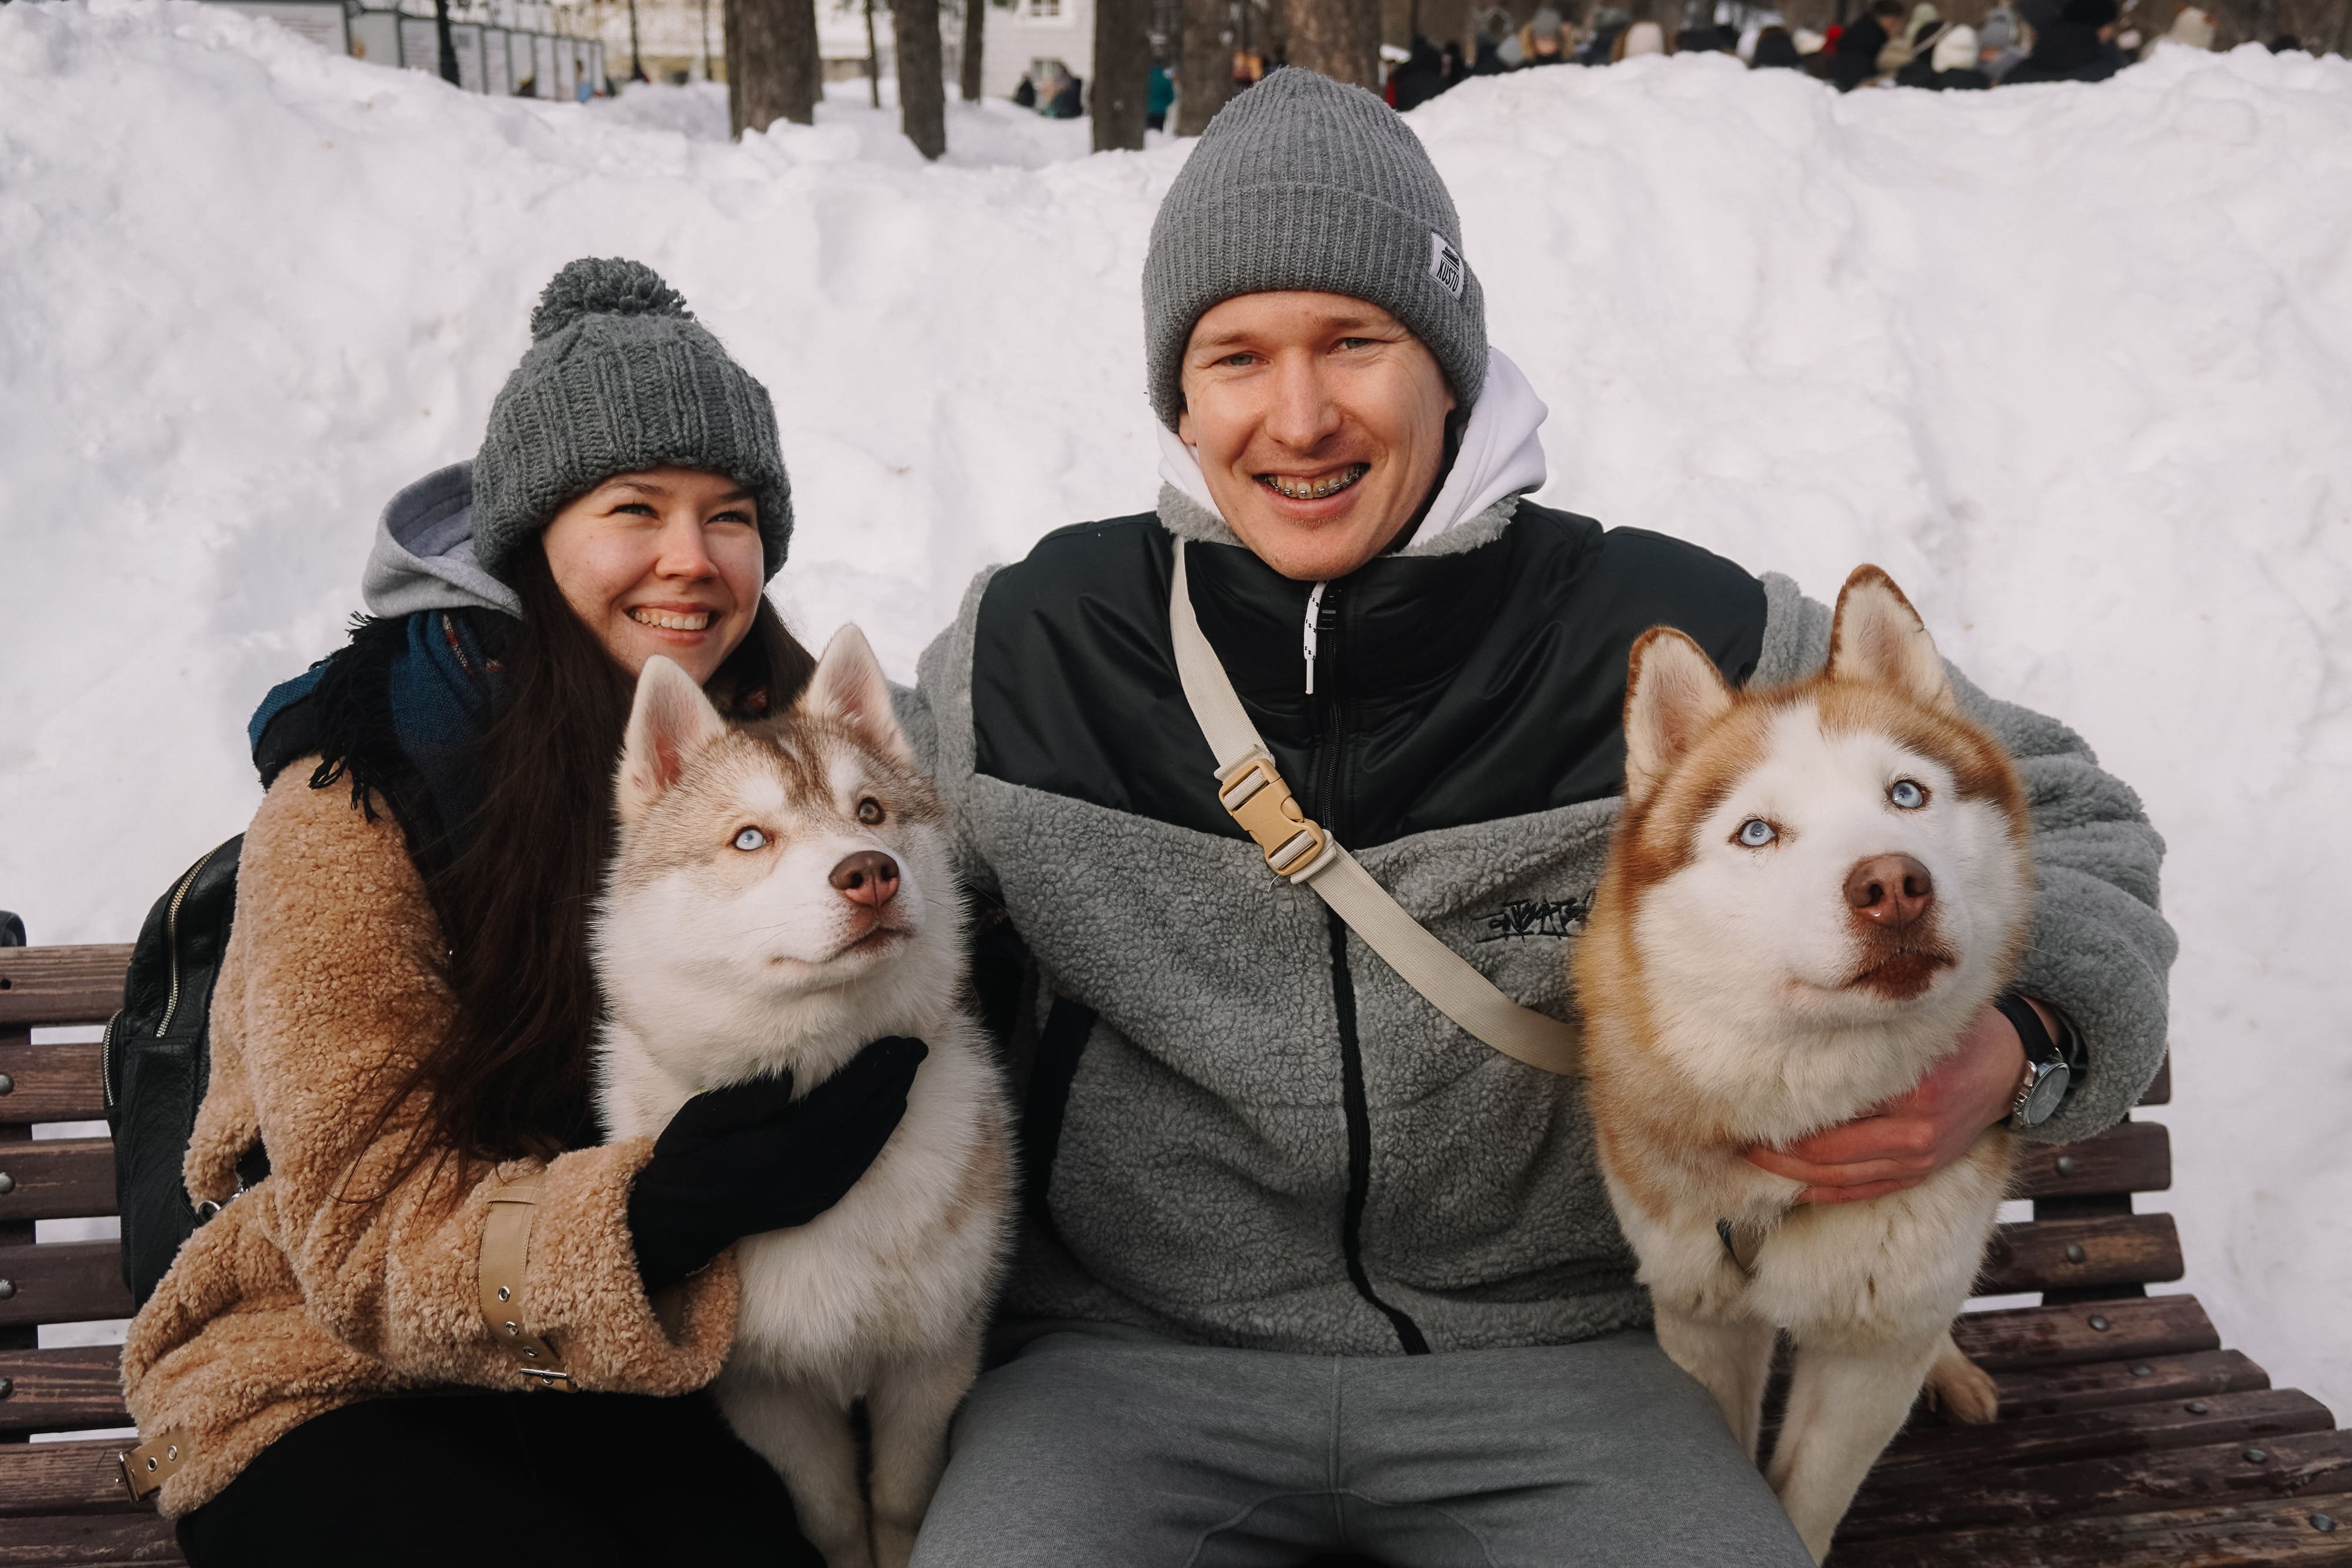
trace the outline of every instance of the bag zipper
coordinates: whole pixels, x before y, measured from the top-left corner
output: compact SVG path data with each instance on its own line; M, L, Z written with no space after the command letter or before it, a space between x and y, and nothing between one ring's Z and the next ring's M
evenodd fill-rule
M124 1009L118 1009L110 1018L104 1029L100 1042L100 1064L102 1100L104 1108L110 1116L118 1108L111 1073L111 1055L116 1031Z
M169 1034L179 999L181 988L181 956L177 945L177 920L181 907L194 883L220 851L217 845L187 872L173 891L166 915L166 942L169 963L169 987L166 1008L156 1030L157 1039Z

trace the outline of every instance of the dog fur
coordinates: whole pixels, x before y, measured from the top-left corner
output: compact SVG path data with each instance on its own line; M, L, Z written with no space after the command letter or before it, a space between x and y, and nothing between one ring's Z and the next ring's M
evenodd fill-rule
M836 1206L807 1225L743 1239L736 1248L742 1297L735 1343L715 1387L728 1420L788 1482L803 1531L834 1568L904 1565L942 1468L947 1422L977 1371L982 1329L1007 1256L1012 1175L1005 1103L982 1033L964 1008L964 913L950 863L942 810L891 713L887 685L863 636L852 626L833 638L803 698L782 717L731 730L682 669L657 656L641 673L616 785L620 838L594 930L596 963L610 1010L598 1063L597 1102L609 1138L656 1134L693 1094L785 1069L804 1094L872 1040L899 1034L929 1044L902 1122L870 1169ZM849 855L878 851L897 862L898 891L877 904L855 901L827 880ZM862 1478L849 1413L863 1398L871 1426L870 1474Z
M1798 1206L1798 1185L1741 1157L1853 1119L1913 1086L2006 984L2023 942L2033 883L2025 796L2011 761L1993 739L1961 716L1929 633L1890 578L1864 565L1840 593L1827 668L1813 679L1773 689L1733 692L1699 646L1671 628L1649 631L1633 648L1625 711L1626 806L1572 970L1586 1025L1591 1103L1610 1196L1652 1292L1662 1348L1712 1393L1752 1455L1777 1330L1793 1341L1792 1387L1768 1477L1818 1561L1869 1468L1903 1423L1924 1380L1958 1418L1991 1419L1994 1387L1952 1344L1948 1324L1968 1300L2011 1172L2011 1135L1996 1128L1917 1187L1864 1202ZM1882 855L1912 856L1934 879L1926 912L1900 930L1870 919L1845 896L1847 881ZM1734 1258L1717 1223L1758 1243L1750 1271ZM1896 803L1904 779L1927 791L1917 808ZM1772 831L1760 847L1738 839L1751 819Z

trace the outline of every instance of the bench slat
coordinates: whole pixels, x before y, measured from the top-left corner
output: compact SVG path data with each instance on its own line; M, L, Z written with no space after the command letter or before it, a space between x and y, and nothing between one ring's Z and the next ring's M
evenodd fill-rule
M2171 1186L2172 1166L2168 1126L2153 1122L2126 1122L2089 1139L2068 1145L2021 1145L2011 1196L2028 1198L2164 1191Z
M2194 1295L2178 1294L2096 1303L2004 1309L1966 1314L1955 1322L1952 1333L1958 1347L1988 1373L1999 1373L2061 1364L2221 1350L2221 1338Z
M2176 1225L2171 1214L2158 1213L2027 1221L1999 1226L1978 1285L1980 1294L1992 1294L2178 1281L2185 1269Z
M0 1124L96 1120L104 1116L104 1097L100 1067L100 1046L97 1042L27 1044L20 1035L13 1040L0 1040L0 1072L11 1080L11 1088L0 1097Z
M1912 1485L1949 1489L1972 1487L1980 1478L1960 1472L2242 1440L2267 1439L2332 1429L2335 1422L2326 1406L2301 1391L2271 1389L2213 1395L2189 1401L2106 1407L1964 1427L1913 1428L1897 1437L1883 1456L1872 1481L1890 1490Z
M101 1564L163 1565L185 1563L174 1540L172 1524L152 1511L133 1513L96 1513L0 1519L0 1568L37 1565L43 1568L66 1568L69 1565Z
M118 1455L136 1440L125 1439L0 1445L0 1516L104 1512L152 1512L150 1506L132 1502L120 1475Z
M130 944L14 947L0 948L0 1028L12 1030L102 1023L121 1006L125 976L132 949Z
M2168 1051L2154 1080L2137 1103L2145 1106L2160 1106L2169 1104L2171 1098L2172 1076L2172 1061Z
M1903 1488L1887 1493L1866 1483L1838 1535L1842 1542L2032 1522L2046 1520L2149 1511L2153 1507L2195 1507L2253 1498L2290 1498L2305 1490L2326 1491L2352 1484L2352 1433L2337 1431L2287 1437L2254 1447L2237 1441L2118 1458L2099 1458L1979 1474L1965 1487Z
M2002 1420L2062 1414L2078 1410L2193 1398L2213 1394L2252 1391L2270 1387L2268 1374L2238 1351L2214 1351L2171 1356L2156 1355L2124 1361L2076 1364L1996 1375Z
M118 1345L49 1348L0 1353L0 1376L8 1380L9 1391L0 1401L0 1431L23 1432L130 1426L121 1390Z
M13 1294L0 1301L0 1326L128 1318L134 1309L121 1277L119 1242L106 1241L48 1243L0 1249L0 1274L14 1285Z
M1832 1552L1828 1568L2242 1568L2258 1563L2278 1568L2343 1568L2352 1558L2352 1494L2341 1491L2286 1500L2268 1500L2058 1521L2026 1527L1974 1531L1948 1535L1858 1542ZM2315 1515L2335 1520L2337 1529L2324 1531L2309 1522Z
M0 1144L0 1171L9 1190L0 1194L0 1222L109 1216L117 1213L113 1149L110 1138L90 1138Z

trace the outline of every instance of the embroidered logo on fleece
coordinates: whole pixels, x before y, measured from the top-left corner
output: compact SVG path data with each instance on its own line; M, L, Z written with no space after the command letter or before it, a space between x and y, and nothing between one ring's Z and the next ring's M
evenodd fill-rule
M1590 909L1590 899L1573 898L1562 900L1512 900L1486 917L1488 934L1477 939L1482 943L1543 937L1562 939L1580 932Z
M1462 296L1466 277L1466 263L1443 235L1433 231L1430 234L1431 252L1429 268L1432 277L1453 296L1458 298Z

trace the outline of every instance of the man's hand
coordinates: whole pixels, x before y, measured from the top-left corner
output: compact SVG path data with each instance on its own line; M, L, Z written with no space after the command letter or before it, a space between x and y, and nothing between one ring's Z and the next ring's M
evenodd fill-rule
M2025 1051L2013 1024L1989 1005L1977 1013L1952 1052L1938 1061L1911 1090L1854 1121L1824 1130L1783 1149L1750 1148L1745 1157L1764 1170L1806 1184L1796 1198L1808 1203L1843 1203L1872 1199L1914 1186L1964 1155L1982 1131L2007 1117L2024 1073ZM2054 1013L2039 1002L2030 1002L2055 1037L2059 1027Z

